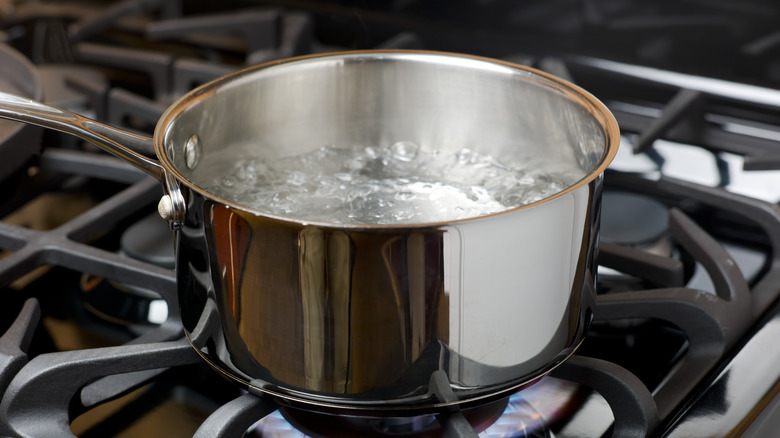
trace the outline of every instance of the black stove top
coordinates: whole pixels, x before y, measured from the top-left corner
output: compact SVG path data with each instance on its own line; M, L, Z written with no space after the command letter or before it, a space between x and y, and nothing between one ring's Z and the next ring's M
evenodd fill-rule
M770 436L779 417L773 397L780 382L778 336L780 281L780 183L778 143L780 136L780 70L773 56L780 42L776 25L780 7L770 2L722 2L548 1L460 0L452 2L401 0L390 2L357 1L173 2L158 0L127 0L116 2L0 2L1 39L33 62L29 66L12 54L3 59L5 78L14 61L13 90L136 131L150 132L168 104L193 87L247 65L302 54L351 49L393 48L455 51L502 58L539 68L577 83L604 101L617 118L623 133L621 151L605 177L598 293L594 324L578 353L538 384L503 401L498 414L480 415L450 411L426 417L354 419L318 417L314 420L233 386L206 366L183 337L178 314L171 233L154 211L162 189L134 168L64 135L32 130L15 137L16 125L0 125L13 153L1 161L0 244L0 280L6 300L0 316L0 435L29 437L229 436L412 436L481 437Z

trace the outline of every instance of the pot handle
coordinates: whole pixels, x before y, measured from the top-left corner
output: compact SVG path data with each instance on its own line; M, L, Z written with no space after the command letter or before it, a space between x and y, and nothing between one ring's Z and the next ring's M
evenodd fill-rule
M0 92L0 118L23 122L48 128L74 135L95 145L136 167L164 183L166 192L158 205L158 211L162 217L168 221L171 229L179 229L183 224L185 213L185 202L181 193L178 180L165 170L158 160L149 157L155 157L153 138L125 131L119 129L62 109L11 94Z

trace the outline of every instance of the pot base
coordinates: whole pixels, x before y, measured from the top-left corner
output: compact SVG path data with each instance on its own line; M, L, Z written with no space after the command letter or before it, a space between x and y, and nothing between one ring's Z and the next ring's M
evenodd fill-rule
M290 408L282 407L280 411L285 419L298 430L311 437L322 438L338 437L343 438L376 437L435 438L444 437L444 431L434 415L426 415L406 417L370 417L333 415ZM508 397L493 402L460 411L476 433L480 433L501 417L505 410L508 403Z
M499 388L484 389L475 395L471 395L460 393L456 396L445 373L440 371L431 376L429 389L425 395L400 399L380 400L382 399L366 400L339 398L333 395L310 393L284 388L256 379L247 379L229 371L227 366L217 363L192 343L189 334L185 331L188 341L207 364L224 377L236 383L248 391L261 397L271 397L281 406L304 411L326 414L376 418L405 417L438 414L445 410L455 408L466 410L499 402L519 391L535 384L548 375L576 351L581 342L575 346L569 354L533 378Z

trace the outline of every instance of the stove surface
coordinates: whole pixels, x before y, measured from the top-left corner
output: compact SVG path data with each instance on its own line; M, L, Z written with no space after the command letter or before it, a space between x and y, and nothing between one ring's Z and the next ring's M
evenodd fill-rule
M445 412L428 417L361 421L358 435L473 437L691 437L772 436L777 421L780 350L777 346L780 290L780 153L780 109L777 20L780 7L772 2L632 1L494 1L305 1L186 2L153 0L43 2L14 0L0 3L0 40L23 56L7 55L0 69L30 96L147 135L170 103L195 86L249 65L302 54L351 49L393 48L456 51L511 60L569 79L594 94L613 111L623 131L620 153L605 176L598 295L593 326L578 353L541 382L511 397L499 418L471 426L463 412ZM5 299L0 316L0 435L27 437L243 436L288 437L331 433L309 427L273 401L244 392L207 367L182 335L173 265L173 235L155 213L162 187L138 170L66 135L33 129L7 144L0 128L0 213L0 277Z

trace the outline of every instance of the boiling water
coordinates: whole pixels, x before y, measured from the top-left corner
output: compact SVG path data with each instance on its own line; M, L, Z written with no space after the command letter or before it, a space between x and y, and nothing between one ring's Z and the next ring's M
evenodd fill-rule
M218 196L258 210L284 216L321 222L360 224L402 224L440 222L477 217L517 207L543 199L560 191L582 178L584 172L544 172L535 167L507 166L496 158L465 149L449 154L423 150L412 142L397 142L387 147L341 148L329 145L305 154L276 160L252 159L239 162L221 177L212 181L206 189Z

